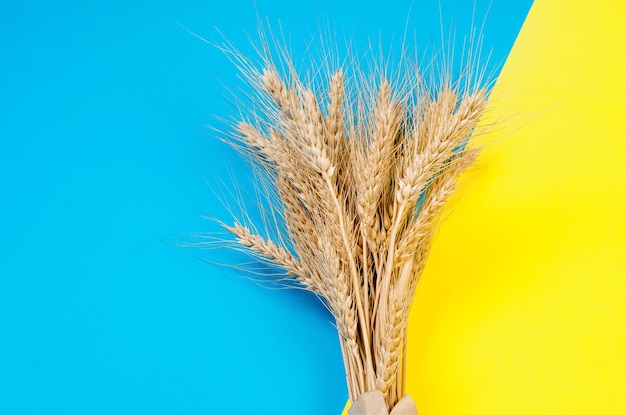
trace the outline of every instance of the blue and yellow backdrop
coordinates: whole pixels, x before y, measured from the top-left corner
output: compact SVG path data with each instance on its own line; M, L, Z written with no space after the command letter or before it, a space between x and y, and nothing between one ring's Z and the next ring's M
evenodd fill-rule
M239 85L236 70L223 53L189 33L217 43L223 35L246 52L259 18L281 25L297 54L330 22L338 37L351 39L357 48L365 48L371 38L386 44L400 41L407 27L419 45L439 46L441 28L455 27L459 40L473 22L483 24L484 48L492 51L491 68L502 71L493 94L493 112L517 116L515 127L487 148L482 165L440 229L412 311L409 345L409 389L423 415L626 414L626 204L625 39L626 7L622 1L505 0L330 1L297 2L269 0L121 2L25 0L0 4L0 414L340 414L347 396L338 342L329 316L313 297L298 291L269 290L243 278L241 272L209 263L241 261L235 253L182 250L163 242L215 228L202 214L229 219L218 196L232 175L246 177L245 165L203 125L223 126L221 119L237 116L229 91Z

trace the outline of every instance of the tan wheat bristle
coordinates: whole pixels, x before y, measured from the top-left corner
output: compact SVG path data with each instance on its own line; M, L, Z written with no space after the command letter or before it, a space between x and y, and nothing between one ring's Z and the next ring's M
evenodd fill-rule
M265 67L258 71L247 68L247 76L258 89L251 122L238 122L234 136L240 147L255 162L264 179L270 181L279 199L273 207L286 226L277 243L264 238L241 225L226 226L242 247L284 269L287 274L321 297L335 318L340 340L350 397L355 400L365 392L379 389L390 409L405 395L405 355L409 312L417 284L424 268L441 211L455 190L457 177L475 162L480 150L472 144L471 135L490 126L480 122L486 111L487 90L475 85L460 87L441 76L442 84L427 87L421 74L411 68L404 79L386 78L382 70L373 78L358 67L348 65L319 75L325 89L299 79L291 63L285 62L288 74L281 73L269 58L264 58Z

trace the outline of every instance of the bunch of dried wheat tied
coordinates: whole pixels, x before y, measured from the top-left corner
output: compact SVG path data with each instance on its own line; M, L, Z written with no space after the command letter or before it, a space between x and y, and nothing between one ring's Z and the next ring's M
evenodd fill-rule
M226 227L248 252L284 269L289 277L319 296L335 317L352 402L366 391L381 390L388 408L392 408L405 394L405 378L408 316L415 290L426 263L434 232L443 207L455 188L459 174L473 164L479 152L472 139L477 133L478 122L486 111L486 89L467 81L452 81L446 76L433 77L436 81L425 82L416 68L391 80L380 69L370 76L357 68L345 68L327 72L326 78L316 86L299 78L291 66L283 72L268 59L262 70L249 70L247 75L256 89L252 96L253 114L246 122L238 122L234 136L237 148L254 161L260 179L271 185L276 196L273 200L275 215L282 223L274 240L256 233L251 227L238 222Z

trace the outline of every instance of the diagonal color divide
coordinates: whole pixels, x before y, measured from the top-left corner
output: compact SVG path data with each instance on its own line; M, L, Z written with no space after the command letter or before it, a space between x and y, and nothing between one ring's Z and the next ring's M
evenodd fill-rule
M492 102L495 114L523 114L512 121L515 129L487 149L482 167L474 175L435 239L432 254L416 296L410 324L408 376L409 389L422 415L621 414L626 410L626 170L626 82L623 74L626 69L626 3L617 1L573 2L562 0L538 0L534 4L496 86Z

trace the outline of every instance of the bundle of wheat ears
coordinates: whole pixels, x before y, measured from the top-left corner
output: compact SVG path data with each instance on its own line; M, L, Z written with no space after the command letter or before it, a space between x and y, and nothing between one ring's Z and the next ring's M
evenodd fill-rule
M288 277L320 298L334 316L338 332L352 407L351 413L414 413L414 405L404 401L408 318L417 284L424 269L437 223L447 199L455 191L458 175L473 164L480 150L472 139L485 125L479 123L486 110L486 91L480 76L471 76L469 71L454 80L444 70L426 80L416 65L388 77L380 66L369 73L356 64L318 70L314 78L302 80L288 58L279 65L267 58L260 69L246 67L245 73L254 88L250 97L253 110L245 121L235 123L231 141L245 156L253 161L260 182L270 185L273 215L277 224L273 239L258 233L254 227L239 221L225 227L236 237L237 246L255 257L282 268Z

